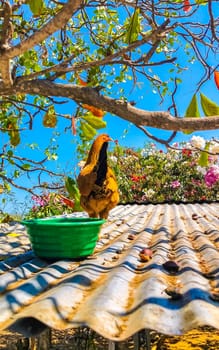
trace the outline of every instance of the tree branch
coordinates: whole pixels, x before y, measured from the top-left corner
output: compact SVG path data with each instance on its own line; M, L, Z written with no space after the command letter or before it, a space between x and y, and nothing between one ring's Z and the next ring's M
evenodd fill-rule
M5 57L4 58L4 54L9 48L9 42L12 37L13 29L13 27L11 21L12 12L12 8L9 2L6 1L4 4L3 11L4 16L1 33L0 48L0 65L1 77L5 87L8 87L12 86L13 82L11 75L10 62L9 58Z
M212 5L212 0L209 0L208 3L208 8L210 19L210 23L212 35L214 39L218 42L219 42L219 39L216 34L215 27L215 22L213 14Z
M28 38L17 45L7 50L5 54L8 58L12 58L20 55L36 45L40 43L65 25L72 16L80 7L83 1L81 0L69 0L63 7L58 14L53 17L50 21Z
M155 136L156 135L152 135L145 127L142 126L134 125L138 128L148 137L153 140L159 143L164 145L167 148L169 148L170 141L171 143L172 141L176 135L178 133L175 131L173 132L170 137L166 140L160 138Z
M73 85L58 84L47 80L34 80L22 82L22 77L13 88L9 89L0 88L0 95L9 95L19 93L47 96L57 96L71 99L78 103L85 103L94 106L110 113L118 116L134 124L152 127L165 130L182 131L187 129L198 130L208 130L219 129L219 116L215 116L204 118L181 118L172 116L168 111L151 111L139 109L134 107L130 104L121 100L118 100L105 96L99 94L98 89Z
M12 26L10 22L12 13L12 8L9 2L6 1L4 4L3 9L4 18L3 21L1 33L0 48L2 50L4 50L8 48L9 46L9 40L11 39L12 35Z

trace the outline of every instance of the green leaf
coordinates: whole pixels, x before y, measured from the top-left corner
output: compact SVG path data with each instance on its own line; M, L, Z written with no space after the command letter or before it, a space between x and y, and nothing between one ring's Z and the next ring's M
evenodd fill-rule
M200 93L201 99L201 104L203 111L206 117L207 116L214 116L219 115L219 105L217 104L202 93Z
M4 186L4 187L9 193L11 190L11 186L7 183L5 181Z
M97 133L96 129L94 129L91 125L86 122L81 121L80 124L80 128L83 139L84 137L87 140L92 140Z
M87 113L87 114L81 117L83 119L90 124L93 128L98 129L105 128L107 124L107 123L100 118L95 116L91 113Z
M200 152L200 156L198 162L198 163L201 167L205 167L208 166L208 162L209 154L205 151L208 151L210 146L210 142L207 142L203 151Z
M38 16L42 14L43 10L43 9L45 6L44 1L42 0L29 0L28 2L30 9L34 16Z
M140 18L139 13L140 15L140 10L138 7L133 14L130 19L130 23L129 24L127 33L124 39L124 42L128 44L129 44L137 40L140 30Z
M19 170L15 170L14 173L13 177L14 176L16 178L18 178L20 175L20 171Z
M209 2L206 0L195 0L196 4L200 4L205 5Z
M12 150L8 150L7 153L8 156L11 157L13 156L13 151Z
M20 143L20 135L18 130L13 130L9 133L10 139L10 144L15 147Z
M194 94L187 108L185 113L185 117L190 117L190 118L194 117L195 118L199 118L200 116L200 114L198 106L197 96ZM194 131L192 130L184 130L183 133L188 134L192 133Z
M26 163L22 165L22 169L26 170L30 169L30 164Z
M68 193L70 198L74 198L76 194L77 195L79 196L79 191L77 187L76 181L72 178L68 176L65 179L65 187Z
M68 177L65 178L65 187L68 193L70 198L74 199L75 204L74 206L74 210L77 211L81 211L83 210L81 206L80 205L80 194L76 181L72 178L68 176Z

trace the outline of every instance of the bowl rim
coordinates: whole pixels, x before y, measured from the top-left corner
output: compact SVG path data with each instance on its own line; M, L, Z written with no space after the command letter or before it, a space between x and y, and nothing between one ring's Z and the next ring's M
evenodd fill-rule
M107 221L104 219L97 218L83 217L46 217L44 218L35 218L26 220L22 220L19 222L23 225L28 226L56 226L83 226L98 225L103 224Z

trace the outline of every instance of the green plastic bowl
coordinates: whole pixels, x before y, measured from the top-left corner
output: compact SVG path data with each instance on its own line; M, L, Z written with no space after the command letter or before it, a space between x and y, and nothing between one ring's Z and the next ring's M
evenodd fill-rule
M92 254L95 248L101 226L105 221L104 219L92 218L46 218L42 219L33 219L20 222L27 227L27 232L29 236L34 253L39 257L50 258L78 258L87 256Z

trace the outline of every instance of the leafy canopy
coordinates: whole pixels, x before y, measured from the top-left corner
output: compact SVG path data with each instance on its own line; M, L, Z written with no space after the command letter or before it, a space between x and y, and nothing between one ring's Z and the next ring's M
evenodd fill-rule
M0 16L1 35L0 40L0 101L1 105L0 122L0 131L3 142L0 152L1 167L0 172L1 189L10 190L11 186L28 190L33 193L39 188L44 188L49 182L52 189L59 188L63 173L51 170L48 165L48 160L57 160L58 135L69 134L79 142L78 151L83 154L88 144L106 124L104 117L107 112L112 116L116 115L140 128L147 136L168 146L178 131L189 132L196 130L219 129L218 104L203 93L204 84L211 80L214 87L218 89L218 63L214 60L218 47L218 1L193 0L189 1L176 0L170 1L115 1L69 0L63 3L52 0L40 0L12 1L1 0L2 6ZM28 147L35 151L34 155L30 160L22 154L26 133L33 134L36 129L40 131L42 127L48 129L48 145L39 145L41 140L34 139ZM185 89L191 74L191 69L199 72L197 79L193 81L193 91L187 110L180 116L181 88ZM38 177L38 183L32 188L20 184L19 181L25 172L30 177L34 172ZM166 140L161 140L148 131L148 126L172 131ZM149 100L154 100L154 107L150 110ZM162 110L156 111L159 104Z

